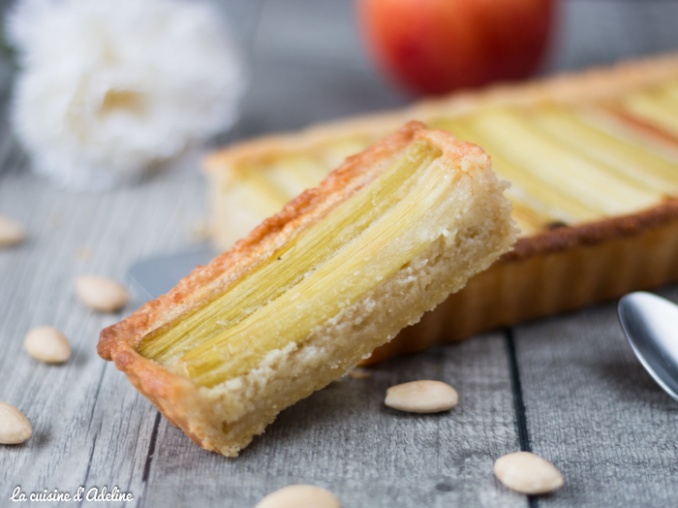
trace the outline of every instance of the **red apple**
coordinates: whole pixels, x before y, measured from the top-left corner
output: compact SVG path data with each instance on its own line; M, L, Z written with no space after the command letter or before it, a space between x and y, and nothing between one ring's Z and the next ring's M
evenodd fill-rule
M555 0L356 0L359 16L365 37L375 59L386 72L411 91L417 93L436 94L448 92L454 89L481 85L496 80L515 80L529 76L538 69L545 51L551 26Z

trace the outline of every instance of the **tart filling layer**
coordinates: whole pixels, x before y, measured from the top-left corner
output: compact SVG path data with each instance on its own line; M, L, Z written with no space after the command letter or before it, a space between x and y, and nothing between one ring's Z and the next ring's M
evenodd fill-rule
M338 313L345 306L394 273L424 249L435 235L443 234L442 226L450 221L440 218L450 179L457 177L435 162L441 157L441 150L421 139L396 157L383 173L327 214L322 220L301 231L231 286L228 290L190 315L170 324L145 338L138 349L141 354L162 364L204 386L213 386L230 378L242 375L258 364L269 351L285 347L290 342L299 343L310 331ZM424 235L415 226L422 222L431 232Z

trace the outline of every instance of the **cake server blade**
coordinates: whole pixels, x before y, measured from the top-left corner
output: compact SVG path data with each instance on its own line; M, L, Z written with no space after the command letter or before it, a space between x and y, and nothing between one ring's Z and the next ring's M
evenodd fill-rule
M128 270L128 276L137 290L139 295L147 299L153 299L167 292L176 285L181 278L189 274L196 266L208 263L218 254L210 245L203 245L165 255L161 255L139 261Z

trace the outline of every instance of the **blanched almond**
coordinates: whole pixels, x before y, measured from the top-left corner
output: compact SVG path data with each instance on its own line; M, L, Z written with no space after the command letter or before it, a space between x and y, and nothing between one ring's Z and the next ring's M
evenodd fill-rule
M23 413L13 405L2 402L0 402L0 444L16 444L23 443L32 436L32 428L30 423Z
M129 300L129 295L126 289L116 281L110 278L93 275L84 275L78 277L75 282L75 288L76 292L83 304L95 310L103 312L113 312L118 310L125 306Z
M269 494L258 503L255 508L340 508L340 503L336 496L327 490L316 486L308 485L291 485Z
M26 237L25 229L17 222L4 216L0 216L0 247L7 247L17 245L23 242Z
M68 340L64 334L57 329L47 326L43 326L30 330L27 334L24 341L24 348L31 356L38 360L48 363L64 363L70 358L71 352L71 348Z
M495 462L494 471L497 478L507 487L517 492L530 495L549 493L561 487L564 481L561 473L552 463L535 454L528 452L516 452L501 457Z
M451 409L457 405L458 401L458 393L449 385L440 381L428 380L420 380L393 386L387 389L385 401L384 402L386 406L403 411L421 413L432 413L446 411Z

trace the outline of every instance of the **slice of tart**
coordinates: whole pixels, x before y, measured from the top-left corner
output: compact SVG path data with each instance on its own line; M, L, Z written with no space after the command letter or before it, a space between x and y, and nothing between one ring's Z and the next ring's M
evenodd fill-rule
M414 121L358 155L348 158L315 189L306 191L209 264L195 270L166 295L150 302L125 320L102 331L98 351L103 358L111 360L158 409L202 447L234 457L285 408L335 380L406 326L415 322L510 248L516 236L508 200L502 194L505 188L491 170L489 157L477 146L461 142L445 131L430 130Z
M216 152L204 161L210 181L214 243L223 249L247 232L251 226L282 207L290 198L323 178L336 161L361 148L407 119L419 119L483 147L491 155L497 175L512 183L507 195L513 203L513 216L522 232L515 249L489 270L470 281L466 288L376 353L377 357L423 349L436 342L457 340L487 330L613 298L630 291L678 281L678 55L669 55L592 71L454 95L417 104L405 110L323 125L295 134L263 138Z

